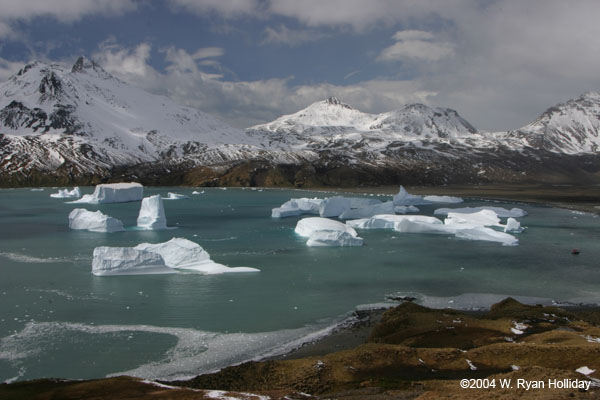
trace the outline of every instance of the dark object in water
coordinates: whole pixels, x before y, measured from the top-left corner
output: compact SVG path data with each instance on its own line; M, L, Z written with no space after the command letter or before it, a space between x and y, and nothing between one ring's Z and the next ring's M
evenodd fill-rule
M571 252L572 255L576 255L580 254L580 250L578 249L572 249Z

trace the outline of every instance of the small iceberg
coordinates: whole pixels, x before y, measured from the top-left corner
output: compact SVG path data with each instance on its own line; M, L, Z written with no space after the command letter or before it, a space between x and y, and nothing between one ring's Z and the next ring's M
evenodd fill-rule
M307 245L310 246L363 246L363 239L359 237L356 231L351 227L338 221L320 217L310 217L299 220L294 231L299 235L308 238Z
M103 232L108 233L124 231L123 223L119 220L106 215L100 211L92 212L85 209L78 208L73 210L72 210L68 217L69 219L69 228L73 230L85 230L93 232Z
M284 203L279 207L272 209L272 218L283 218L292 216L296 216L306 214L311 214L318 215L320 206L324 199L312 198L314 199L306 198L299 198L297 199L292 199Z
M423 197L424 200L433 203L460 203L464 202L463 198L451 196L446 196L430 195L428 196Z
M341 213L339 216L340 219L352 219L367 218L371 217L375 215L386 214L393 214L395 211L395 207L392 201L382 203L378 201L378 203L363 206L359 208L348 209Z
M74 187L74 189L70 191L67 189L59 189L57 193L54 193L50 194L50 197L55 198L77 198L81 197L81 192L79 188L80 187Z
M506 224L504 228L504 232L511 232L518 233L523 231L523 229L520 224L521 223L514 218L510 217L509 217Z
M123 275L160 274L170 274L177 272L173 269L168 267L165 263L164 259L159 254L128 247L107 247L103 246L94 248L92 266L92 274L98 276Z
M420 211L419 208L418 208L414 206L394 206L394 212L398 214L415 213Z
M432 203L426 200L421 196L409 194L403 186L400 186L399 192L393 196L393 201L394 205L398 206L423 205L428 205Z
M495 212L499 218L509 218L507 217L517 218L522 217L527 215L527 212L521 209L517 208L513 208L510 210L500 207L490 207L486 206L484 207L476 207L450 208L439 208L434 211L434 215L446 215L451 212L455 213L470 214L478 212L484 210L490 210Z
M166 242L156 244L144 243L135 246L134 249L138 250L151 252L159 255L163 258L166 265L171 268L191 270L207 275L212 274L232 273L241 272L259 272L260 270L254 268L244 267L229 267L212 261L209 254L198 244L184 238L174 238Z
M346 224L351 227L358 229L394 229L396 224L405 220L421 222L432 224L442 224L443 222L439 218L420 215L408 215L382 214L367 218L346 221Z
M96 186L93 194L84 195L81 199L74 201L68 203L75 204L84 203L93 204L116 203L138 201L142 200L143 196L143 186L138 183L116 183L112 184L101 184Z
M448 225L455 224L469 224L479 226L494 226L503 227L497 214L494 210L485 209L472 213L465 213L449 212L446 219L445 219L444 223Z
M176 193L170 192L168 192L168 196L162 199L165 200L172 200L187 199L190 197L188 196Z
M335 197L327 198L322 201L319 207L319 215L324 218L329 217L337 217L346 211L351 210L351 200L348 198L340 196Z
M199 192L195 190L195 191L192 192L192 195L196 195L203 194L204 192L204 190L200 192Z
M158 195L143 198L137 220L137 227L146 230L162 230L167 229L167 222L164 210L162 198Z

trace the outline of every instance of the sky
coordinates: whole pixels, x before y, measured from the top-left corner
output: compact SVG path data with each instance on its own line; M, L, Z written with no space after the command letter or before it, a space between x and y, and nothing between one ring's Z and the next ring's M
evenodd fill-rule
M0 82L7 79L26 63L35 60L72 64L81 55L91 58L109 72L127 82L154 93L167 95L180 103L211 113L241 129L297 111L332 95L362 111L376 113L390 111L415 102L455 109L478 129L486 131L514 130L531 122L547 108L590 91L600 91L600 1L524 0L95 0L0 0Z

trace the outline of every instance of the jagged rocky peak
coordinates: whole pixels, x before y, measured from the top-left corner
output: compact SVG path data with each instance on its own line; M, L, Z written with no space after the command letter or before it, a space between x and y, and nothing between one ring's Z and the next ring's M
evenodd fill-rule
M353 107L341 101L336 97L334 96L330 96L326 101L325 99L325 104L330 105L336 106L340 106L344 108L350 109L354 109Z
M80 56L74 64L71 70L71 72L75 73L78 72L82 72L87 69L94 69L98 68L98 66L94 61L87 58L83 56Z

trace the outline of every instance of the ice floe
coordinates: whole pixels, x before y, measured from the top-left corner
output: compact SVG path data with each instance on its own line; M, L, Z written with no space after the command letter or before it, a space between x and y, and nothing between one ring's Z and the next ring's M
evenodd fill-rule
M142 200L143 196L143 186L138 183L115 183L113 184L101 184L96 186L93 194L89 195L85 195L78 200L70 202L70 204L87 203L91 204L116 203L138 201Z
M129 247L107 247L103 246L94 248L92 266L92 274L97 276L120 275L159 274L167 274L176 273L176 270L168 267L165 263L164 259L158 254L153 252L141 250Z
M69 228L73 230L86 230L94 232L105 232L109 233L113 232L124 231L123 223L119 220L104 214L100 211L93 212L80 208L72 210L68 217L69 219Z
M375 215L384 214L392 214L395 212L394 205L392 201L382 203L378 201L379 202L369 205L361 206L360 208L356 208L348 209L338 215L340 219L349 219L368 218Z
M162 198L165 200L171 200L188 199L189 197L189 196L171 192L168 192L168 193L167 197Z
M162 199L159 195L154 195L143 199L141 205L137 221L138 228L146 230L162 230L167 228L167 222L164 210Z
M59 189L57 193L54 193L50 194L50 197L55 198L76 198L81 197L81 192L79 188L80 187L75 187L70 191L67 189Z
M396 223L405 220L414 221L418 221L430 224L442 224L441 220L435 217L419 215L408 215L383 214L379 215L376 215L372 217L346 221L346 224L351 227L359 229L394 229Z
M510 217L514 218L518 218L527 215L527 212L521 209L517 208L513 208L509 210L505 208L499 207L483 206L485 207L474 207L452 208L440 208L435 210L434 213L436 215L445 215L451 212L455 213L459 213L468 214L478 212L484 210L491 210L495 212L499 218L505 218Z
M486 227L472 227L474 228L462 229L457 229L455 233L454 233L457 238L472 240L485 241L497 242L502 244L506 246L514 246L518 245L518 239L511 235L507 233L497 231L493 229Z
M171 268L191 270L205 274L216 274L242 272L258 272L258 269L246 267L229 267L212 261L209 254L198 244L184 238L174 238L166 242L156 244L144 243L135 246L134 249L138 250L151 252L159 255L163 258L166 265Z
M432 203L461 203L465 200L459 197L449 196L429 195L430 196L425 196L424 195L423 200L428 201Z
M351 227L340 222L325 218L319 217L310 217L299 220L294 231L299 235L308 238L307 245L310 246L359 246L363 244L363 240L358 235L356 231Z

